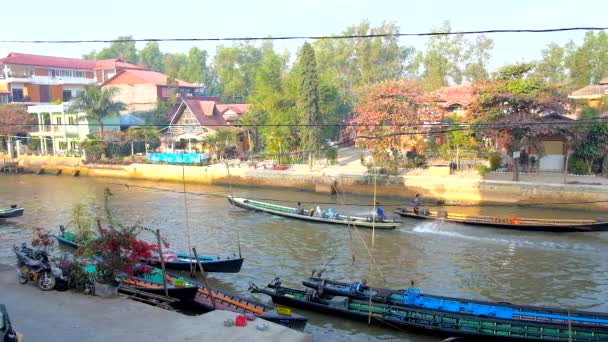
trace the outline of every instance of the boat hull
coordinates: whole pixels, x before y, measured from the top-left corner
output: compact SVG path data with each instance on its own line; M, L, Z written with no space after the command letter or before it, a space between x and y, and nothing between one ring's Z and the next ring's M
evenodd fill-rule
M331 219L320 217L306 215L302 215L288 212L263 208L247 204L246 199L238 198L233 198L229 196L228 201L233 205L244 209L263 212L279 216L316 223L333 224L357 227L358 228L363 228L388 230L392 230L399 226L401 222L377 222L365 221L360 219L356 220L351 220L347 218L343 220ZM294 208L284 207L294 210Z
M13 218L22 216L24 212L24 208L9 208L5 209L0 209L0 219L2 219Z
M519 313L527 313L530 315L518 315L511 319L518 322L527 321L538 321L542 319L544 322L555 323L557 322L565 324L566 318L570 318L570 324L582 326L595 326L608 331L608 313L595 312L575 310L568 310L556 308L539 307L524 305L518 305L505 302L492 302L457 298L425 294L419 294L434 303L442 303L443 307L448 305L445 303L458 303L460 308L474 307L481 308L491 308L496 312L502 310L507 310ZM319 291L322 287L322 293L335 296L344 296L358 300L369 300L371 295L371 300L378 303L400 306L417 306L408 303L403 290L369 287L363 292L356 292L351 290L351 284L325 279L311 277L307 280L303 281L302 284L307 287ZM453 311L466 312L462 310L451 310ZM429 308L428 303L423 306Z
M74 241L68 240L64 238L60 235L53 235L51 236L57 240L59 244L76 249L80 247L80 245Z
M522 322L484 317L472 317L466 314L452 313L413 307L395 307L391 305L373 304L370 311L367 301L352 300L345 297L332 297L339 299L343 298L349 309L334 307L330 305L302 298L306 291L288 289L289 296L279 292L275 288L256 289L252 291L269 295L275 303L359 321L366 322L371 318L371 323L392 328L413 330L441 336L464 337L466 341L508 340L513 341L568 341L570 337L572 341L602 341L608 339L608 331L593 328L581 327L571 327L567 325L545 324L538 322ZM353 308L359 308L355 312Z
M604 231L608 231L608 222L599 222L588 224L557 225L545 224L517 224L494 222L480 222L461 220L456 220L447 218L441 218L433 216L427 216L406 211L398 210L393 212L403 217L419 220L439 221L455 223L467 225L494 228L510 229L514 230L529 231L554 232L581 232Z
M212 273L239 273L245 258L236 258L234 259L228 259L208 261L201 261L200 263L204 271ZM190 270L192 266L196 271L198 268L196 261L191 262L183 261L169 261L165 262L165 268L172 270ZM147 259L143 261L151 266L160 267L160 260L156 259Z

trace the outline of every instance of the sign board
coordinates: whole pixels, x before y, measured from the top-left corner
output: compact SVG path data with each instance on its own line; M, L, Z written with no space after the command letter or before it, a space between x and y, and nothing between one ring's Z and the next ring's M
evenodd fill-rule
M202 162L209 158L203 154L191 153L149 153L147 159L152 162L162 162L172 164L198 164Z
M514 151L516 152L513 152L513 158L515 159L520 158L520 153L522 152L518 151Z

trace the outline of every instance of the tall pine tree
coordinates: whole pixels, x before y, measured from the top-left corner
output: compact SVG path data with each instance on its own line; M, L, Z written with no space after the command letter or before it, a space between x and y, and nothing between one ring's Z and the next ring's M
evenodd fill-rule
M321 127L317 126L320 122L319 89L319 81L315 53L311 45L306 42L303 46L300 53L298 66L300 73L300 104L302 115L302 124L307 126L302 127L300 131L302 144L305 150L309 150L309 166L312 170L314 151L320 147L321 143Z

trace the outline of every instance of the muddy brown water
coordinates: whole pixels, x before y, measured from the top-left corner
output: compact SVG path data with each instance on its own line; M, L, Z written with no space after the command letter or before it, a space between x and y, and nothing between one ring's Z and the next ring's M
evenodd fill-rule
M283 279L284 284L296 286L314 269L319 269L333 256L325 274L331 278L352 281L364 278L372 285L397 288L407 287L412 280L427 293L477 299L608 312L608 232L563 234L513 231L407 220L395 231L348 230L346 227L297 221L230 207L224 196L232 193L238 196L275 200L279 203L294 206L297 201L316 203L337 202L349 204L322 204L323 209L331 206L336 212L348 214L370 213L372 198L365 196L335 196L298 191L254 188L209 186L188 184L186 188L189 194L183 196L183 184L96 178L42 175L0 175L0 207L16 203L26 208L24 217L0 222L0 263L15 263L11 245L31 241L31 227L44 227L52 230L69 220L71 208L76 203L103 205L103 189L108 186L114 194L112 204L115 218L126 224L138 223L153 229L159 228L168 238L174 250L187 250L188 230L193 244L201 253L228 255L237 254L239 239L245 262L240 274L213 274L214 285L267 302L269 298L263 295L250 295L247 290L250 282L263 286L276 277ZM408 332L375 327L310 312L295 310L311 319L306 331L317 340L344 341L389 341L393 340L434 341L439 339ZM449 210L472 214L511 215L523 217L594 218L608 217L608 213L524 207L450 207ZM387 213L401 200L382 198ZM371 265L366 246L371 249L376 265ZM62 248L55 247L55 254L67 253ZM143 234L143 238L153 241L153 237Z

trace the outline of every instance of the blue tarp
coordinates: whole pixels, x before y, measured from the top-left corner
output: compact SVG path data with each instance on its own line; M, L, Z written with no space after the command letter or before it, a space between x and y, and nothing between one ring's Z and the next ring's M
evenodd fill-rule
M189 153L180 154L174 153L149 153L147 159L151 162L159 162L179 164L196 164L206 160L207 158L205 154Z

